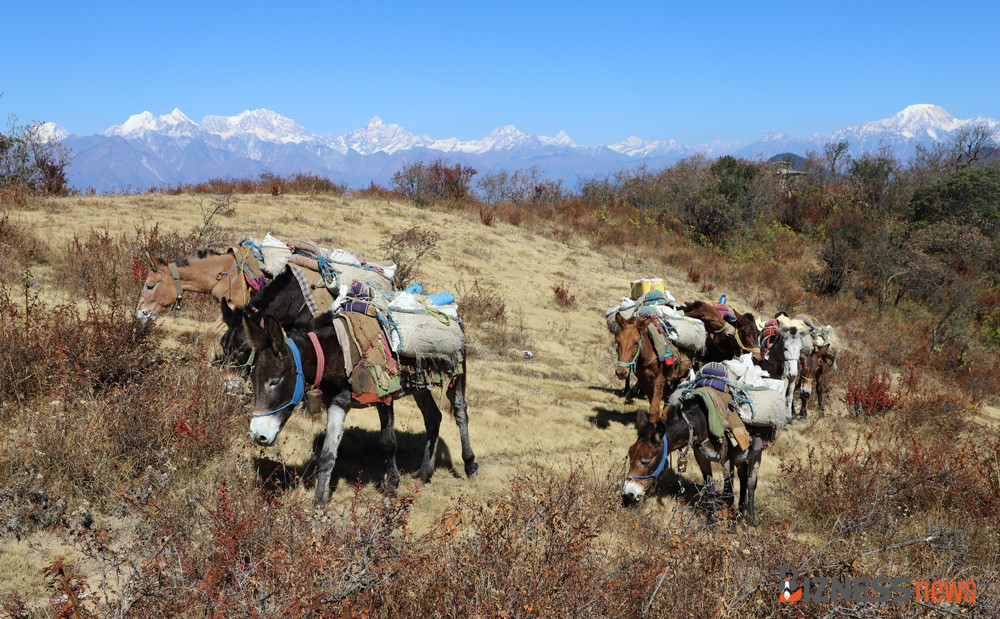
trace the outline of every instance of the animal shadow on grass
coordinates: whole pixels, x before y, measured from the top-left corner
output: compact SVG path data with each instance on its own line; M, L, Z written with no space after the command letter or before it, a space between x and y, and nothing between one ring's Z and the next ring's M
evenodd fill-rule
M605 393L609 393L617 396L626 398L626 402L629 402L634 399L645 399L645 395L642 393L637 384L633 384L628 390L624 386L621 388L614 388L598 386L588 386L589 389Z
M608 429L612 422L627 425L634 425L636 420L637 412L624 412L617 410L608 409L600 406L593 407L594 414L587 419L592 425L600 429Z
M726 508L724 496L720 488L713 494L707 485L679 476L671 467L658 482L655 490L650 498L656 500L658 504L663 504L667 501L674 501L679 500L692 507L695 511L703 514L711 519L714 513L723 513ZM732 497L728 497L731 502Z
M385 457L379 444L379 433L360 429L347 429L344 433L331 479L331 489L336 490L340 481L382 484L386 471ZM314 438L311 457L306 463L296 466L287 464L265 457L254 457L254 467L265 489L271 491L284 491L294 487L301 481L308 490L315 487L320 452L325 438L325 433L320 433ZM396 458L400 473L400 483L403 488L420 468L425 439L423 433L403 432L396 430L397 445ZM443 469L456 478L463 477L456 468L449 449L444 440L439 439L438 444L435 474L441 474Z

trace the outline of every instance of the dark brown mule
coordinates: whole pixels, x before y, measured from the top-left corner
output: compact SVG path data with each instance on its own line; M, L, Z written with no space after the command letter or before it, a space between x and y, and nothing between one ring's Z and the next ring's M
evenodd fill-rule
M833 360L829 353L830 349L830 343L822 346L815 347L813 353L809 355L803 355L799 364L799 376L797 386L801 401L800 417L806 418L807 412L807 402L815 389L820 416L824 415L823 395L826 388L827 376L832 370Z
M763 438L751 428L751 445L744 450L731 446L727 440L717 440L709 438L707 415L699 399L686 399L677 404L668 406L665 417L648 416L643 412L639 413L637 421L638 438L629 449L629 473L623 485L623 502L629 504L640 501L655 488L657 481L670 468L669 453L692 446L696 461L703 476L708 493L713 494L715 490L712 474L711 461L722 464L724 475L723 497L731 503L733 496L732 474L735 467L740 483L739 512L752 523L755 519L754 496L764 444Z
M734 311L735 325L725 320L722 314L713 305L700 301L692 301L677 308L688 317L700 320L705 324L707 334L705 353L696 360L703 363L733 359L747 353L759 354L758 340L759 334L755 317L750 313L740 314Z
M687 378L691 367L691 361L677 347L668 341L671 362L660 361L648 332L650 321L649 315L625 319L618 313L615 320L622 329L615 335L618 358L616 372L617 378L626 379L631 372L636 375L638 385L649 402L649 412L651 416L659 416L665 392L668 395L683 379Z
M250 372L254 395L254 410L250 424L250 437L261 446L273 445L296 405L303 400L306 380L320 389L327 414L326 434L319 456L315 505L322 506L330 499L330 482L340 443L344 433L346 413L354 406L366 406L353 400L350 379L331 313L325 313L306 322L297 323L286 333L278 320L270 315L264 317L264 328L254 319L244 318L243 327L256 356ZM382 430L380 442L386 461L385 491L390 494L398 486L399 476L396 459L393 400L411 394L424 418L426 433L422 464L414 478L421 482L429 482L434 471L442 414L427 384L405 386L387 402L376 403ZM478 468L469 438L467 408L465 396L466 375L463 349L460 367L440 367L447 382L446 394L459 428L465 472L471 478ZM415 365L417 360L401 358L402 364ZM421 360L425 368L433 367L433 360Z

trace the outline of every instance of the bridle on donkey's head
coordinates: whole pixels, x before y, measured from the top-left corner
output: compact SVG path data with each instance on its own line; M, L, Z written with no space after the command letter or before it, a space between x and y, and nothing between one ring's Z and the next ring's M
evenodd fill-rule
M665 467L669 467L669 453L668 442L664 434L663 441L663 449L659 464L656 469L652 474L639 476L633 475L628 475L632 479L645 479L658 477L663 471Z
M178 268L175 262L172 262L168 264L174 281L177 297L171 309L178 310L181 308L182 300L182 288Z
M291 350L295 366L295 370L296 374L294 390L291 400L282 406L278 408L265 413L254 413L251 417L263 417L272 415L281 411L287 408L296 406L303 400L305 393L304 377L300 352L291 338L286 338L285 343Z
M619 360L616 362L619 367L628 367L630 371L634 374L636 374L636 364L640 353L642 349L642 335L640 332L639 342L637 350L635 356L631 362L623 362Z
M303 369L300 351L294 342L290 337L286 337L285 342L292 352L296 376L294 390L291 400L282 406L266 413L254 413L251 417L264 417L272 415L285 409L299 404L305 398L305 386ZM307 335L313 346L317 359L316 375L313 387L319 387L325 371L325 357L321 345L315 332L310 331Z

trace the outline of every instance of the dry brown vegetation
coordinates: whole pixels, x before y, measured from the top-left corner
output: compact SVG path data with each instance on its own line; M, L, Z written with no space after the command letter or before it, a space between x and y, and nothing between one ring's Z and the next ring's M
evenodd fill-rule
M1000 461L995 367L983 348L966 344L960 357L930 348L936 321L931 310L845 294L820 296L810 277L835 286L837 263L800 208L787 226L763 227L771 243L748 243L721 218L699 216L727 206L721 202L681 205L673 211L644 208L652 179L672 191L689 179L678 170L661 178L635 173L612 188L593 186L580 198L478 204L470 201L409 199L375 186L349 195L323 188L295 193L270 185L248 194L216 186L236 214L212 220L213 234L234 242L244 235L305 236L380 260L394 237L419 227L435 241L415 273L427 292L455 291L469 329L469 428L481 471L472 481L462 476L457 428L446 420L434 483L384 500L377 486L383 471L374 410L351 411L334 475L333 500L322 513L311 510L312 446L324 422L297 411L276 448L258 448L247 439L248 399L225 395L220 374L207 366L202 335L216 314L214 303L192 300L148 329L131 318L144 273L141 250L154 246L167 260L182 257L207 224L195 188L150 194L32 199L0 218L0 472L0 607L9 616L244 616L683 617L996 615L999 610ZM840 359L825 417L794 424L764 453L755 527L723 518L712 525L691 499L697 475L688 471L639 508L623 509L618 496L639 403L624 404L602 311L628 292L629 279L659 276L679 301L727 295L736 309L769 315L780 309L810 313L835 326L849 347ZM883 576L977 583L975 604L777 605L780 564L822 576ZM413 402L397 403L400 468L416 470L423 422ZM766 192L746 207L783 205ZM691 162L690 177L707 173L702 164ZM747 171L734 163L733 179Z

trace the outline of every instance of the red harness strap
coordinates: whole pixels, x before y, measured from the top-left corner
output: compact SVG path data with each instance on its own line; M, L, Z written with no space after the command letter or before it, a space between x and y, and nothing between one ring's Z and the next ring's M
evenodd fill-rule
M325 371L325 357L315 332L309 331L308 335L313 345L317 358L317 365L316 376L313 387L318 387L322 380L323 375Z
M768 353L774 338L778 331L780 323L777 319L771 319L765 323L763 328L760 333L760 352L762 357L766 357Z

